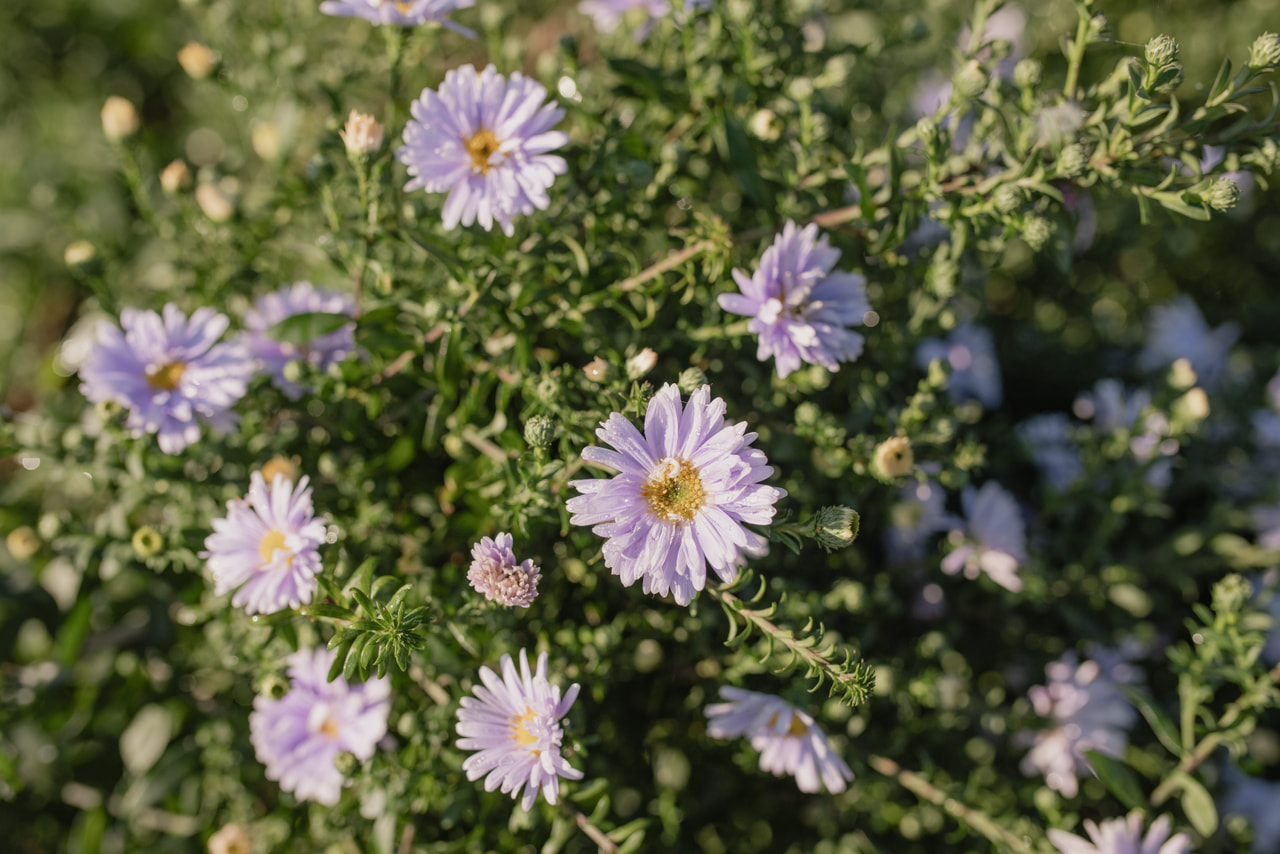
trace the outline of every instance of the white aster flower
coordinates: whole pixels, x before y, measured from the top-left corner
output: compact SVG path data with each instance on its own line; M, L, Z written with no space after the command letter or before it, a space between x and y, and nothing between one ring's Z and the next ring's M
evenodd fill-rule
M1124 819L1111 819L1098 824L1086 819L1083 824L1089 840L1056 829L1048 830L1049 840L1064 854L1189 854L1191 843L1187 837L1180 833L1170 837L1171 821L1168 816L1161 816L1152 824L1144 839L1143 832L1143 815L1139 812L1134 812Z

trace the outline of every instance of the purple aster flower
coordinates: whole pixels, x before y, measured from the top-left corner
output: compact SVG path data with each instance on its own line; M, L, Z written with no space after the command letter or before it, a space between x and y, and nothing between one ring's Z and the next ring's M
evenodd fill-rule
M647 19L636 33L637 40L643 40L651 30L655 20L672 13L672 4L665 0L582 0L578 6L580 12L591 17L596 30L607 33L616 30L626 14L635 9L642 10ZM698 8L707 8L711 6L711 0L683 0L683 10L686 15Z
M710 397L710 386L701 386L683 407L677 385L665 384L648 403L643 435L620 413L612 413L595 434L614 449L593 445L582 450L583 459L618 471L613 478L572 481L570 485L582 493L566 502L574 525L592 525L595 533L608 539L603 548L604 563L627 587L642 579L644 592L664 596L671 592L678 604L686 606L705 585L708 564L725 583L735 579L746 558L767 554L767 539L745 528L745 524L768 525L775 514L774 504L786 491L760 483L773 472L761 450L749 447L758 434L746 432L746 422L726 426L724 399Z
M374 754L378 742L386 733L390 704L390 681L386 677L351 686L340 674L332 683L326 677L337 653L319 648L299 651L289 657L290 691L279 699L258 695L250 719L250 737L257 759L266 766L266 776L301 800L313 800L331 807L339 801L344 778L334 763L339 752L347 751L363 762Z
M1047 685L1031 687L1029 696L1036 713L1050 721L1051 729L1028 735L1033 746L1021 763L1021 770L1027 775L1043 774L1049 787L1069 798L1078 793L1077 773L1092 772L1084 753L1093 750L1117 758L1122 757L1127 745L1127 731L1136 722L1136 713L1117 685L1135 682L1141 673L1118 654L1109 650L1099 650L1094 659L1078 664L1076 653L1070 652L1046 667Z
M1148 317L1149 332L1146 344L1138 357L1139 368L1148 371L1163 369L1182 357L1188 360L1200 384L1207 389L1212 389L1224 374L1231 349L1241 332L1235 323L1226 323L1214 329L1210 328L1195 303L1189 296L1183 295L1166 304L1151 308Z
M942 531L948 530L959 524L959 520L945 511L946 492L934 482L906 483L899 491L900 500L890 510L890 523L885 536L885 548L890 561L896 564L909 563L922 559L925 554L925 547L930 537Z
M427 89L411 106L413 118L406 126L403 146L396 152L412 177L404 189L424 189L428 192L450 192L441 214L446 230L477 222L487 231L497 222L508 237L514 234L511 217L548 208L550 201L547 189L568 168L563 158L548 153L569 143L568 134L550 129L564 116L564 110L547 99L545 87L515 71L506 79L491 64L479 73L470 64L448 72L438 91Z
M232 599L232 606L244 606L248 614L267 614L309 603L317 588L316 576L322 567L318 547L325 540L326 528L323 520L314 518L308 479L304 475L296 487L282 475L277 475L269 487L259 472L253 472L247 499L233 499L228 502L226 518L212 520L213 533L205 539L206 550L199 556L206 558L215 582L215 593L219 595L239 588Z
M445 17L455 11L473 6L476 0L377 0L327 0L320 5L320 11L327 15L362 18L375 24L408 27L421 25L430 22L435 22L468 38L475 38L476 32L459 25Z
M167 304L161 313L125 308L121 314L122 330L106 322L98 325L96 343L80 369L82 393L92 402L116 402L129 409L127 424L136 438L146 433L158 433L158 444L163 452L175 455L200 438L200 420L217 430L233 430L239 419L230 409L246 393L247 381L255 369L251 358L238 344L216 343L230 324L227 317L209 308L198 308L189 319L173 304Z
M1219 811L1225 815L1234 814L1244 816L1249 822L1254 834L1251 854L1277 854L1280 850L1280 811L1276 808L1280 801L1280 783L1250 777L1240 772L1234 764L1226 764L1222 778L1226 788Z
M995 409L1002 401L1002 380L991 333L984 327L970 322L955 328L946 340L926 339L919 344L916 353L917 364L925 371L934 359L944 360L951 369L947 382L947 388L952 398L958 401L977 400L988 409Z
M1055 828L1048 831L1048 838L1062 854L1188 854L1191 850L1191 842L1182 832L1170 837L1171 821L1167 815L1158 817L1143 838L1143 813L1135 811L1124 819L1110 819L1099 824L1087 819L1083 823L1090 841Z
M1030 455L1032 460L1052 489L1059 492L1064 491L1083 476L1083 464L1080 453L1073 440L1070 420L1062 413L1048 413L1035 416L1017 425L1016 433Z
M1122 382L1116 379L1102 379L1097 382L1092 391L1081 394L1072 407L1081 418L1092 418L1095 432L1104 433L1132 429L1151 402L1151 393L1143 388L1128 392Z
M723 685L718 692L727 702L707 705L708 733L713 738L725 739L746 736L761 755L760 768L777 776L793 775L800 790L809 793L817 792L823 784L832 794L844 791L853 774L845 762L832 748L827 738L812 717L778 697Z
M507 606L528 607L537 596L537 586L540 579L540 570L530 558L518 564L512 548L514 539L510 533L499 533L495 540L485 536L472 549L472 561L467 577L471 586L488 600Z
M941 567L948 575L963 571L967 578L976 579L984 571L997 583L1009 590L1016 592L1022 589L1022 580L1017 574L1018 566L1027 559L1025 540L1025 525L1015 498L995 482L990 480L979 491L967 486L961 496L966 519L964 531L952 531L952 536L963 544L943 559Z
M349 295L316 289L309 281L284 285L275 292L260 297L244 319L244 344L276 384L290 399L297 399L304 391L303 387L285 378L285 365L292 360L304 361L322 370L345 359L355 348L354 322L304 344L299 345L273 340L267 332L272 326L290 317L306 313L354 314L355 300Z
M473 687L474 697L462 697L456 729L459 749L478 752L464 760L463 769L471 782L485 776L484 790L491 792L499 788L516 799L524 789L521 807L527 811L532 808L540 791L550 805L557 802L560 777L574 781L582 778L582 772L573 768L561 754L564 732L561 721L572 707L580 688L575 683L561 696L560 688L549 683L547 676L547 653L539 654L535 673L530 673L526 651L521 649L519 673L509 655L502 655L500 677L488 667L481 667L480 676L485 685Z
M826 236L820 236L816 224L798 230L794 222L788 221L775 241L763 254L758 268L751 277L737 268L732 272L741 294L721 294L716 301L727 312L753 317L747 328L759 336L757 358L761 361L774 357L779 377L785 377L806 362L836 371L839 362L854 361L863 351L863 337L845 327L860 325L870 308L865 292L865 278L854 273L831 272L842 253L829 246Z

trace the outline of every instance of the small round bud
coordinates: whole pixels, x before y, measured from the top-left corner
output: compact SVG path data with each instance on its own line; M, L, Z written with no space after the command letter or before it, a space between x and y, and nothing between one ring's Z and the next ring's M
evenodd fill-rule
M953 78L953 82L956 92L966 99L976 99L984 93L988 84L988 77L986 71L977 60L971 60L958 70Z
M1087 169L1089 162L1089 156L1083 145L1073 143L1064 147L1058 157L1056 165L1058 174L1067 178L1077 177Z
M1033 58L1026 58L1019 61L1014 67L1014 83L1020 88L1027 89L1036 87L1041 81L1043 67L1041 62Z
M218 64L218 57L210 48L203 44L195 42L190 42L180 49L177 55L179 63L185 72L194 79L202 79L212 75Z
M657 355L655 351L647 347L626 361L626 371L628 379L637 380L653 369L657 361Z
M271 699L279 699L285 696L289 692L290 688L289 682L278 674L269 674L260 679L258 693Z
M349 156L355 159L364 159L377 153L383 144L384 128L373 116L361 113L353 109L350 114L343 129L339 132Z
M1174 412L1190 421L1197 422L1202 421L1207 418L1211 411L1209 399L1205 391L1199 387L1193 387L1174 402L1172 407Z
M273 482L277 476L283 477L287 482L297 482L300 469L299 460L295 458L289 458L282 456L275 456L262 466L261 473L264 480L269 484Z
M359 767L360 763L359 759L351 751L341 751L334 757L334 766L345 778L354 773Z
M860 518L858 512L843 506L829 506L819 510L813 519L814 531L813 535L818 544L828 552L847 547L856 539L860 525Z
M930 145L937 139L938 131L936 124L930 116L924 116L919 119L915 126L915 131L917 139L926 146Z
M607 381L612 371L611 365L600 357L596 356L591 362L584 366L583 371L587 379L593 382L600 383Z
M224 826L210 837L207 844L208 854L252 854L252 843L246 831L238 825L233 823Z
M1087 43L1091 43L1109 38L1109 22L1105 15L1099 13L1094 15L1090 20L1087 38Z
M279 129L273 122L266 121L256 124L253 128L251 134L251 145L260 158L267 161L277 160L282 151L281 136Z
M178 159L173 161L164 168L160 175L161 186L166 194L174 195L192 185L192 176L189 168L184 160Z
M784 126L774 111L763 107L755 112L749 122L748 127L751 133L758 138L766 142L776 141L780 136Z
M107 98L101 111L101 120L104 134L111 142L119 142L133 135L139 129L140 121L136 108L130 101L122 97L113 95Z
M64 263L70 268L79 272L89 272L96 266L98 258L95 246L87 240L77 240L68 245L64 251Z
M875 449L871 463L871 472L878 479L885 482L890 482L911 472L914 467L914 456L909 438L900 436L890 438L880 443Z
M145 559L155 555L163 548L164 542L160 533L150 526L143 526L135 531L131 539L132 548L139 558Z
M531 448L547 448L554 440L557 433L557 426L554 419L544 414L532 416L524 425L524 439Z
M1280 65L1280 35L1273 33L1263 33L1251 44L1249 63L1250 68L1258 70L1267 69Z
M1240 191L1238 185L1228 177L1219 177L1211 186L1204 198L1210 207L1217 211L1222 212L1228 211L1235 207L1240 198Z
M1011 184L1005 184L998 187L993 195L992 202L997 211L1008 214L1018 210L1023 200L1023 195L1019 187Z
M11 555L19 561L25 561L37 552L41 544L40 538L32 528L24 525L14 529L6 536L5 545Z
M1055 230L1054 224L1040 216L1029 216L1024 222L1022 235L1023 239L1033 251L1038 251L1044 247L1051 238Z
M1168 371L1167 381L1171 387L1177 389L1189 389L1197 383L1198 378L1189 360L1184 357L1175 360Z
M1174 39L1167 35L1162 34L1154 37L1145 45L1145 59L1148 64L1157 68L1162 68L1179 60L1179 45Z
M198 205L209 219L218 223L228 221L234 214L234 206L232 200L215 184L206 183L197 187L195 197Z
M559 398L561 391L561 385L558 377L552 374L548 374L540 377L534 386L533 393L535 397L544 402L549 403L555 402Z
M687 396L708 383L708 378L703 370L695 366L685 369L679 376L677 382L678 389Z

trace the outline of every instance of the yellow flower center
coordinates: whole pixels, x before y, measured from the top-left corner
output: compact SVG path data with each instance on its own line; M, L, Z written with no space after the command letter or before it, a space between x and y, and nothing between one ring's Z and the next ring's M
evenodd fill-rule
M800 720L799 716L793 714L786 735L796 737L804 735L808 732L808 727ZM776 714L771 717L767 727L771 729L776 726L778 715Z
M515 740L520 746L525 747L536 742L539 739L530 732L527 725L535 719L536 713L529 707L522 715L516 718L512 718L512 728Z
M337 726L332 717L327 717L320 728L320 732L331 739L337 739L339 735L339 731Z
M285 535L277 529L272 529L264 536L260 542L260 555L264 564L269 564L272 560L274 553L277 549L285 548Z
M186 369L186 364L181 362L172 362L148 373L147 380L152 389L156 390L173 391L177 386Z
M664 459L653 471L640 489L640 496L648 502L651 512L660 518L673 522L690 521L704 505L705 494L699 473L687 459Z
M482 129L465 141L465 146L472 159L474 168L482 174L487 174L491 167L490 157L499 150L500 144L497 138L489 129Z
M402 14L407 14L409 10L413 7L414 3L410 0L410 2L395 2L395 5Z

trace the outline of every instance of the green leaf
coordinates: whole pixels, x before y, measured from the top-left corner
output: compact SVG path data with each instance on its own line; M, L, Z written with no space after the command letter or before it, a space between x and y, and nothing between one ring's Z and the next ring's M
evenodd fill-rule
M317 603L302 607L299 611L299 615L326 619L349 620L354 620L356 617L355 613L344 607L329 603Z
M1197 832L1206 837L1212 835L1217 828L1219 820L1217 810L1212 797L1200 783L1187 775L1178 779L1182 790L1181 802L1188 819Z
M336 331L355 321L350 315L338 313L311 312L291 316L271 326L267 331L268 337L281 343L304 344Z
M1147 721L1160 743L1179 759L1184 753L1180 743L1177 726L1164 710L1155 704L1151 697L1144 691L1133 687L1121 685L1120 689L1140 712Z
M1092 766L1096 774L1113 794L1130 809L1140 809L1146 805L1147 800L1137 779L1131 770L1121 761L1096 751L1086 751L1085 756Z

